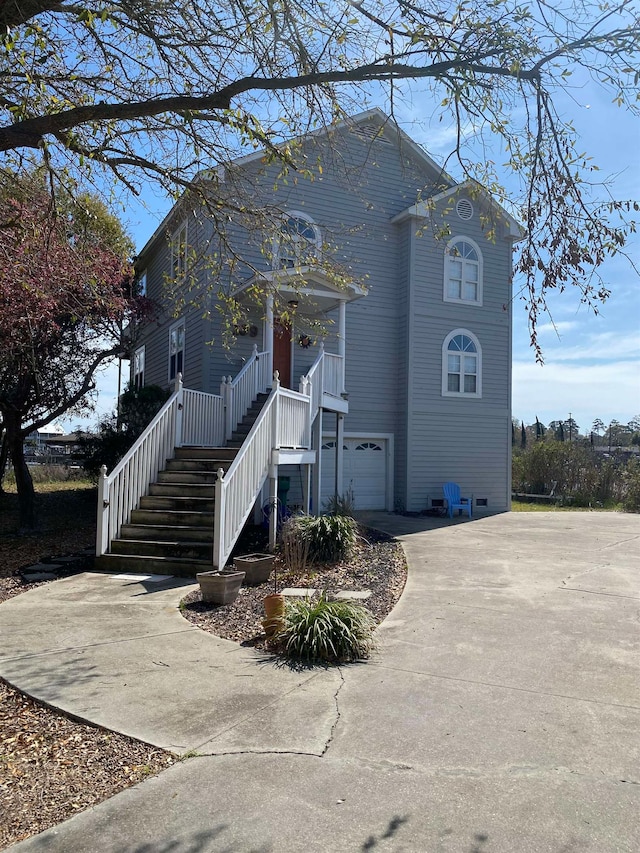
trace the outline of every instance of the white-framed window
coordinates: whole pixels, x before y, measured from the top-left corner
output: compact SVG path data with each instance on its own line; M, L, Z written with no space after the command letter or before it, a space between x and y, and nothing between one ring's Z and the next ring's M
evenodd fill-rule
M274 252L274 268L279 269L290 269L308 264L319 257L321 252L321 233L318 227L308 215L295 211L290 211L283 216Z
M442 354L442 392L443 396L478 398L482 396L482 353L479 341L472 333L465 329L455 329L444 339Z
M482 255L479 248L475 242L467 237L458 236L450 240L445 250L443 299L447 302L453 302L474 305L482 305Z
M171 240L171 273L174 280L183 276L186 272L187 266L188 236L187 221L185 220L173 234Z
M179 372L184 374L185 331L185 323L183 318L172 325L169 332L169 364L168 375L169 381L174 380Z
M132 371L132 381L133 387L137 390L141 389L144 385L145 359L145 346L142 346L134 351Z
M146 269L139 272L137 276L137 294L140 296L147 296L147 271Z

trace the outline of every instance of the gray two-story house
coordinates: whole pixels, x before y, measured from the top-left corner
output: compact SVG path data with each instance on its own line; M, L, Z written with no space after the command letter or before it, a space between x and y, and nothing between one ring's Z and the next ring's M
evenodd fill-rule
M241 457L219 467L214 524L227 531L214 535L214 565L225 561L230 541L250 514L275 503L280 478L280 500L317 512L335 494L351 493L356 509L421 511L442 503L442 484L453 479L480 509L507 511L510 501L512 244L522 235L518 224L477 185L456 183L418 146L377 109L295 142L307 168L302 176L260 151L199 177L199 191L209 194L209 205L191 204L188 193L175 207L138 256L138 270L148 296L163 308L144 332L131 359L132 383L171 385L182 375L181 395L189 391L176 416L180 452L162 451L169 456L188 456L187 447L223 446ZM227 470L244 482L244 498L222 497ZM125 528L145 501L140 486L121 515ZM120 528L109 521L100 553L107 553ZM237 518L227 523L225 517L232 502ZM257 422L270 420L270 436Z

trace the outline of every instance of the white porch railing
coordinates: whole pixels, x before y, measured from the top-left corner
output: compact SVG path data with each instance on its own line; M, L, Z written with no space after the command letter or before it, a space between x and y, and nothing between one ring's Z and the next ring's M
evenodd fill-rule
M273 390L227 473L219 468L215 491L214 537L213 565L219 569L224 566L261 490L269 472L272 450L280 447L309 448L311 431L310 410L310 397L280 387L276 377Z
M224 401L222 397L192 390L184 389L183 396L184 405L182 427L182 439L180 444L195 446L222 446L225 438L225 418Z
M257 345L254 345L252 355L237 376L232 380L230 376L223 379L221 386L221 395L224 399L226 410L225 437L229 440L235 428L242 420L259 394L265 392L270 385L268 352L258 353Z
M308 449L311 445L311 401L309 396L279 387L278 391L277 412L276 437L273 448L281 448Z
M98 501L96 553L99 557L108 552L112 540L118 537L122 525L129 522L132 510L137 508L141 497L147 493L149 485L156 480L159 471L163 470L167 459L173 458L175 448L187 444L206 444L211 440L214 446L222 444L224 429L223 401L221 397L183 389L181 374L176 379L176 390L123 458L108 476L106 466L102 466L98 486Z
M311 424L314 420L322 404L323 394L329 394L338 398L344 393L344 360L342 356L324 352L324 344L321 343L319 353L314 363L306 375L301 378L299 387L300 393L308 393L306 382L310 384L311 408Z
M329 353L324 353L323 386L323 392L339 398L344 393L344 360L342 356Z

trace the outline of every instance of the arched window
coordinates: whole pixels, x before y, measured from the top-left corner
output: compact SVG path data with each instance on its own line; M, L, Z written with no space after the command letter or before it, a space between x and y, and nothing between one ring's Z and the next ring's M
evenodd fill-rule
M481 397L482 375L482 354L480 345L476 337L469 331L462 329L456 329L446 337L443 345L442 362L442 392L443 396Z
M321 235L319 229L308 216L296 211L291 211L283 216L275 253L275 267L279 269L288 269L308 265L320 256L321 248Z
M444 278L444 288L443 297L444 301L478 305L482 305L482 255L479 248L474 241L467 237L455 237L448 244L445 251Z

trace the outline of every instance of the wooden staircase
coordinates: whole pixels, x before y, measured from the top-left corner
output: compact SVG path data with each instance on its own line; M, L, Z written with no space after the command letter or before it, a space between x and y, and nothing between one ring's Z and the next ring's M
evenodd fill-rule
M174 458L168 460L165 469L159 473L157 481L150 486L148 494L142 497L138 508L132 511L130 523L122 525L120 538L112 540L110 552L95 559L95 567L100 570L150 574L164 574L193 578L198 572L212 570L215 490L218 469L228 470L269 395L261 393L225 447L209 448L184 446L176 449Z

